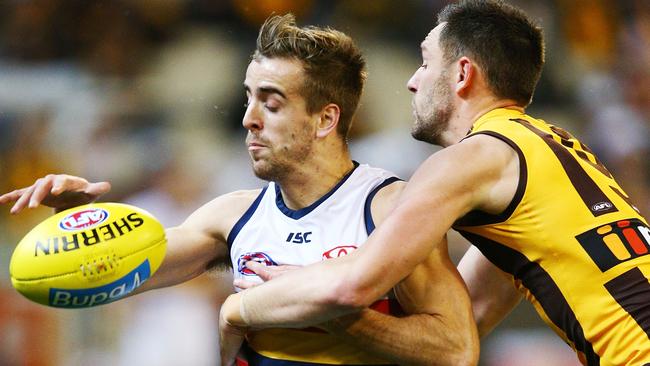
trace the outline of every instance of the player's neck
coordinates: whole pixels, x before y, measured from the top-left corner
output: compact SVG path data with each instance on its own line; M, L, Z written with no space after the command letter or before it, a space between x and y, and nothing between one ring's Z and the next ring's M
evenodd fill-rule
M347 149L340 151L331 151L326 154L312 154L315 158L308 161L302 164L289 176L281 181L276 182L280 185L282 195L286 206L295 210L309 206L326 194L332 189L349 173L353 170L354 166Z
M448 146L456 143L463 139L472 128L475 122L483 115L495 109L502 108L506 108L517 109L524 113L524 108L516 105L518 104L513 100L507 99L499 99L492 96L488 97L478 98L461 103L457 110L454 117L450 124L450 129L447 133L444 146Z

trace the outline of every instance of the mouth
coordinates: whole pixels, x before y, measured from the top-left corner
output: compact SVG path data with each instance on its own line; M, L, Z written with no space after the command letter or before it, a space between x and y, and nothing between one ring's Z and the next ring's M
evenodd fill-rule
M259 150L263 148L266 148L267 146L259 142L254 141L250 141L246 143L249 151L254 151Z

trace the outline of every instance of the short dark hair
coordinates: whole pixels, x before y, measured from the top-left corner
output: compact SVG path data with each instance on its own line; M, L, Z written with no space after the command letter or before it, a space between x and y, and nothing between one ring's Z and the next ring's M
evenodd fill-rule
M446 23L440 34L440 44L446 62L452 62L463 56L467 56L474 60L484 71L489 87L497 97L513 99L522 106L526 106L530 103L544 63L544 42L541 28L537 25L521 10L501 1L483 0L464 0L447 6L438 15L438 23Z
M256 49L253 55L253 59L258 60L262 57L273 58L288 58L300 60L303 65L306 77L302 87L302 93L305 97L308 113L314 113L329 103L337 104L341 111L337 128L337 132L344 137L348 134L352 120L358 106L366 78L365 62L360 51L352 39L342 32L329 28L323 28L314 26L298 27L292 13L281 16L277 15L269 17L260 28Z

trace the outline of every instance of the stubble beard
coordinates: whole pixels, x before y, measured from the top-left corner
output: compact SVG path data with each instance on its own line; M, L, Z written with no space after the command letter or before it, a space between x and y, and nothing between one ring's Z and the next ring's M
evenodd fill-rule
M418 110L417 103L413 104L415 121L412 127L411 132L412 137L417 140L436 145L443 146L443 134L448 131L451 118L454 111L452 100L451 92L446 84L446 77L443 72L436 80L434 87L429 90L424 99L425 103L431 103L433 107L421 112Z
M312 146L308 144L291 149L286 146L280 148L281 158L277 157L275 152L269 157L252 160L252 165L253 171L256 177L263 180L276 182L280 182L284 181L292 175L295 171L295 167L305 163L311 154Z

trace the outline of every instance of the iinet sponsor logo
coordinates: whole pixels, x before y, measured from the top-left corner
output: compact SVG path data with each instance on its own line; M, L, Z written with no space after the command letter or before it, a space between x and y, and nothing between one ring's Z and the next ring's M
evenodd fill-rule
M642 222L638 219L634 218L633 219L621 220L603 225L576 236L576 238L598 267L604 272L623 262L635 259L650 254L650 229Z
M51 288L49 294L49 302L50 306L62 308L82 308L105 304L115 301L127 295L136 289L150 277L150 265L148 260L146 260L133 270L123 277L107 285L89 289L63 289Z

